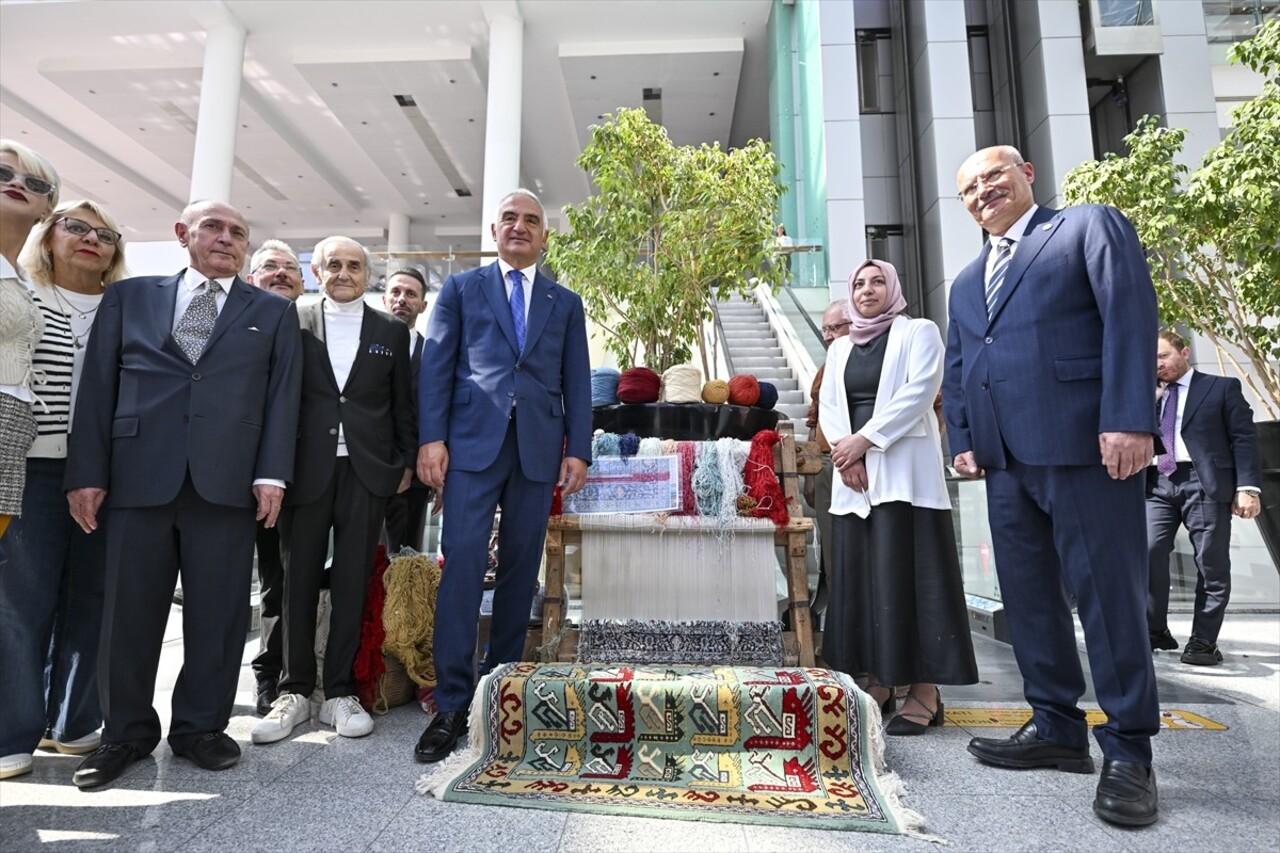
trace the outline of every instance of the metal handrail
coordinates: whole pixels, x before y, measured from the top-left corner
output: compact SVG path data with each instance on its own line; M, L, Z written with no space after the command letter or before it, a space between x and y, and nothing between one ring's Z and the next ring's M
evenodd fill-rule
M718 304L713 300L711 304L715 329L718 337L721 342L721 348L728 373L730 377L737 375L733 364L731 355L729 350L727 338L718 308Z
M804 318L807 324L819 340L823 339L823 335L820 328L813 320L810 316L807 309L801 304L798 298L794 293L791 285L787 284L782 287L791 299Z

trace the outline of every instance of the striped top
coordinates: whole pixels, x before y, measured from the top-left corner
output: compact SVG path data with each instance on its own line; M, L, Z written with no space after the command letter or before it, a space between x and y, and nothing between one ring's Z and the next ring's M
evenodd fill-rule
M33 371L36 377L33 388L38 401L33 407L37 425L37 437L27 456L43 458L65 458L73 409L74 384L78 379L79 362L83 360L82 349L77 347L71 319L58 302L52 287L47 285L33 285L33 298L44 319L46 329L36 346L33 358ZM85 343L93 314L83 321L84 333L79 335L81 344Z

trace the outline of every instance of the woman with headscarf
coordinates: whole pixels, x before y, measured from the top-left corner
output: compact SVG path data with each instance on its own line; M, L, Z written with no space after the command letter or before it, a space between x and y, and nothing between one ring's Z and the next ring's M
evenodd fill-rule
M34 349L37 436L26 458L26 484L21 516L13 521L5 542L9 560L0 576L0 634L6 670L6 688L0 692L0 754L12 772L29 766L37 746L73 756L93 751L99 746L102 717L98 698L97 659L105 583L105 530L86 533L71 518L63 488L68 442L84 351L106 286L125 277L124 242L117 223L103 207L90 200L65 202L33 230L19 259L28 276L33 299L43 318L44 330Z
M831 668L851 673L867 673L869 695L887 712L893 709L894 685L910 685L901 712L884 727L889 735L917 735L942 724L944 709L937 684L975 684L977 677L937 425L932 406L942 380L944 345L936 324L904 315L906 304L895 267L885 261L867 260L849 278L850 335L834 341L828 351L820 398L819 423L830 444L837 475L833 483L830 595L822 656Z

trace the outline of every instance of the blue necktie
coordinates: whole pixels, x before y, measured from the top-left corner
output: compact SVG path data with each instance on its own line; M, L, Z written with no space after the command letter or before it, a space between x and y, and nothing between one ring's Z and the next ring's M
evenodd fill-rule
M1006 277L1011 259L1013 241L1003 237L997 244L997 253L985 290L985 298L988 317L992 316L998 292Z
M518 270L513 269L508 274L508 278L512 286L510 298L510 305L518 352L523 353L526 335L526 312L522 273Z

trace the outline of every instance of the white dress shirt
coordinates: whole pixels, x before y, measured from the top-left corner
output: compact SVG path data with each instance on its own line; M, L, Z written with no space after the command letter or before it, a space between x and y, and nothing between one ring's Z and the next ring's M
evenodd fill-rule
M236 277L234 276L211 279L189 266L185 271L183 279L177 289L174 315L172 319L172 330L176 331L178 325L196 294L198 288L207 281L212 281L217 285L216 302L218 315L225 305L230 288Z
M528 326L527 320L532 294L532 285L536 272L536 263L520 270L523 281L524 303L526 318L526 330ZM503 279L505 291L509 304L512 290L512 286L508 276L511 270L516 268L499 258L499 264Z
M998 243L1005 238L1011 241L1010 252L1010 258L1016 253L1019 243L1023 238L1032 218L1038 209L1038 205L1033 204L1002 236L989 235L988 240L992 249L988 254L984 275L984 281L989 280L991 271L998 253Z

